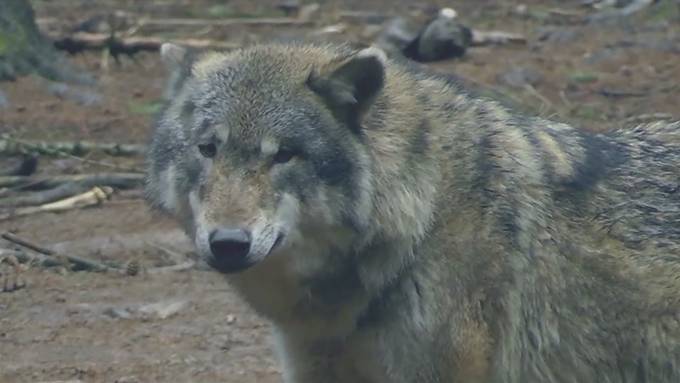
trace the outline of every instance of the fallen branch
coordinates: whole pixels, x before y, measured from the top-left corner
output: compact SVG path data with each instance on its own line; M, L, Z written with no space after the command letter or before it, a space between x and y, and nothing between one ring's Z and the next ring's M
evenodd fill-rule
M141 51L158 51L162 44L169 41L167 38L153 37L124 37L112 36L105 34L79 32L74 34L64 35L52 35L51 37L56 48L72 53L79 52L85 50L99 50L107 48L114 56L121 54L131 55ZM172 42L183 46L200 49L212 49L229 50L238 48L242 45L222 41L199 39L171 39Z
M588 21L594 22L616 18L623 17L627 17L639 12L651 5L657 2L657 0L634 0L623 8L611 10L605 10L594 14L588 17Z
M186 262L169 266L155 267L147 269L146 272L149 274L159 274L169 272L175 272L184 271L192 269L195 265L195 261L188 261Z
M112 267L92 260L63 254L59 254L47 248L31 242L12 233L6 232L1 235L2 238L8 241L36 252L47 256L66 259L76 267L82 270L96 271L101 272L106 271ZM118 268L117 266L112 268Z
M279 18L237 18L215 19L181 18L155 19L142 19L139 21L140 27L147 26L167 26L171 27L184 26L188 26L205 27L210 26L214 27L235 26L302 26L311 24L311 21L300 18L281 17Z
M673 120L674 118L672 114L666 113L652 113L648 114L643 114L629 117L625 119L625 123L641 123L653 121L658 121Z
M526 37L520 34L513 33L501 31L488 31L472 30L472 37L471 46L479 46L503 44L514 43L526 43Z
M47 190L30 193L27 195L21 195L10 197L0 199L0 207L18 207L44 204L52 202L71 196L81 193L87 190L90 186L72 182L68 182Z
M43 267L53 267L64 266L64 262L61 261L55 258L48 257L41 253L36 256L30 255L23 251L11 249L0 249L0 261L6 256L11 256L16 258L20 263L32 265L32 264L36 264Z
M12 176L0 177L0 187L8 187L28 189L47 189L56 187L66 183L74 183L88 187L93 187L99 185L104 185L117 188L126 189L137 187L143 183L144 175L140 173L96 173L92 174L66 175L48 176Z
M130 156L145 155L147 146L138 144L101 143L85 141L67 142L38 141L22 140L4 135L0 137L0 153L7 155L28 154L59 155L65 153L75 155L80 155L92 152L103 152L107 154L119 156Z
M98 205L109 198L109 196L113 193L113 189L104 185L103 187L95 187L90 191L68 198L54 202L38 206L33 206L20 208L5 214L0 214L0 221L9 219L38 213L51 212L60 212L80 208Z
M646 96L649 92L633 91L619 90L607 88L603 88L599 90L600 94L606 97L618 98L629 97L642 97Z

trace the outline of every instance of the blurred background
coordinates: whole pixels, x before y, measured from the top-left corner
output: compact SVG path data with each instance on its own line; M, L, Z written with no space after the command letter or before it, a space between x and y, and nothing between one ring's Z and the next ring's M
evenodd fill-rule
M453 75L485 96L496 98L524 112L568 122L582 129L597 132L634 126L638 122L680 119L680 0L452 0L448 1L366 0L195 0L0 0L0 278L0 382L279 382L279 371L271 352L266 325L243 305L220 277L198 263L186 238L173 223L148 211L142 198L143 154L155 113L160 109L166 72L157 55L161 42L172 41L199 49L231 49L266 42L348 42L380 46L393 58L409 60L435 71Z

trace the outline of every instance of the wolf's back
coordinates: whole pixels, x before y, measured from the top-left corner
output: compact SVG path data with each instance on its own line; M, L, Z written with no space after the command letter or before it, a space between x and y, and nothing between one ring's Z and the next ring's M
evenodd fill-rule
M680 258L680 123L657 122L638 126L633 129L623 129L610 135L611 147L605 150L617 158L618 163L605 178L600 188L596 190L593 204L595 220L614 237L634 249L662 250L666 254L676 254Z

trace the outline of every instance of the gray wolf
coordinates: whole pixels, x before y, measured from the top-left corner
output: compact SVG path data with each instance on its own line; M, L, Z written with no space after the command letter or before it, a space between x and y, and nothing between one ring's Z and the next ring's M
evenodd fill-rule
M517 114L492 100L475 96L454 81L387 59L380 49L343 46L261 45L228 52L187 53L182 47L165 44L161 55L174 74L169 98L156 123L148 158L147 196L152 206L175 217L194 241L198 252L231 283L254 309L271 322L286 382L481 382L526 383L539 382L680 382L680 123L652 123L599 136L582 133L565 124Z

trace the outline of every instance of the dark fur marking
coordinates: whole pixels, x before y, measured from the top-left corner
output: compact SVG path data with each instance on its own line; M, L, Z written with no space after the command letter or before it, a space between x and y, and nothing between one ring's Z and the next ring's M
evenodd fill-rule
M586 192L604 178L613 170L628 161L628 153L625 147L621 145L617 145L606 137L598 135L583 134L582 139L582 143L586 151L585 160L576 164L575 175L571 181L564 184L565 191L571 193Z
M353 172L353 166L348 157L347 154L335 147L331 152L326 153L323 157L313 159L313 164L319 178L331 186L335 186L349 180Z
M378 323L384 325L385 317L389 317L393 313L389 310L402 304L392 304L396 301L404 301L409 299L404 294L404 290L400 288L407 282L406 278L412 276L412 265L406 265L400 269L396 275L388 282L372 298L358 318L356 324L357 329L363 329ZM389 253L389 244L383 242L379 242L370 246L362 251L362 257L372 254L382 254ZM415 280L413 282L417 291L417 295L421 296L421 291ZM392 251L403 251L403 249L396 249Z
M359 277L356 266L350 258L338 259L337 267L332 268L334 272L318 274L311 278L306 279L302 281L302 285L308 289L314 304L318 304L328 307L332 312L334 306L337 306L351 299L359 291L363 289ZM339 250L333 251L337 254Z
M411 160L415 161L422 160L424 154L428 151L430 146L429 139L429 135L431 127L428 120L422 120L418 128L413 131L413 134L410 140L410 149L406 152L410 154Z

